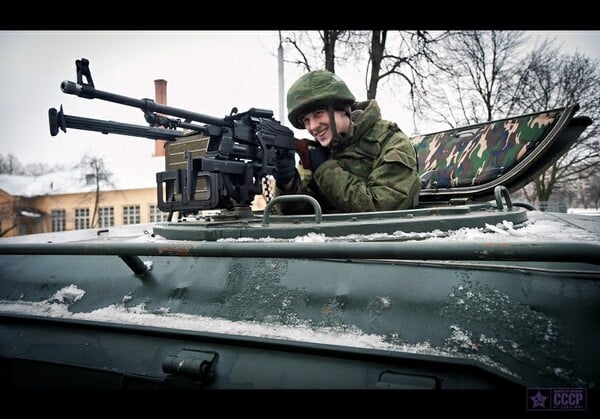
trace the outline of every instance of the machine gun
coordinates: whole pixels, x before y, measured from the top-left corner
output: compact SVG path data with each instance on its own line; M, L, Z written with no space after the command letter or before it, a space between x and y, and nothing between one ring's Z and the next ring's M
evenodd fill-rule
M99 90L94 87L88 59L76 60L77 82L65 81L61 82L61 91L87 99L100 99L141 109L150 127L65 115L61 106L59 112L54 108L49 109L50 132L53 137L61 130L66 133L66 128L70 128L166 140L166 171L156 174L158 207L164 212L185 214L212 209L234 209L239 214L247 213L254 196L261 193L263 178L273 174L278 154L297 150L305 167L309 167L307 148L310 140L295 140L292 131L273 118L272 110L252 108L245 112L238 113L235 107L227 117L218 118L159 104L150 99L136 99ZM180 156L178 161L172 161L175 155Z

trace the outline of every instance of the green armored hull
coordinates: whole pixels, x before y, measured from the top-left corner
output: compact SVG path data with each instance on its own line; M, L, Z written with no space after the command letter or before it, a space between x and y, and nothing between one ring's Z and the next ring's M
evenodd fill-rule
M597 233L579 229L579 242L523 238L538 222L564 223L538 213L534 223L529 219L521 229L507 228L505 238L483 228L466 229L480 234L480 240L459 240L461 230L422 236L418 233L359 240L344 240L306 235L303 239L203 241L171 240L132 231L130 237L93 237L66 242L40 243L0 242L2 295L1 316L3 366L11 371L11 385L29 387L54 387L57 376L51 373L26 382L33 370L59 371L66 387L167 388L177 376L191 387L232 388L511 388L515 386L594 386L600 367L594 353L599 341L595 319L600 298ZM203 377L202 369L174 370L167 365L173 356L185 363L209 362L212 376ZM135 274L135 264L121 262L138 258L145 271ZM74 381L81 370L86 370L86 381Z

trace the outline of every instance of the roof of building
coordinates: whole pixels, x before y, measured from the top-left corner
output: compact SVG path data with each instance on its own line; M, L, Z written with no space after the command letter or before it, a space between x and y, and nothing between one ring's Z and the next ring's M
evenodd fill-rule
M29 197L90 192L96 189L95 179L90 183L86 178L87 172L79 165L73 165L72 167L63 171L59 171L38 176L24 175L0 174L0 189L13 196ZM136 165L126 168L107 168L113 173L107 181L101 180L102 191L117 190L141 189L156 187L156 173L164 170L164 157L153 157L148 159L138 160Z

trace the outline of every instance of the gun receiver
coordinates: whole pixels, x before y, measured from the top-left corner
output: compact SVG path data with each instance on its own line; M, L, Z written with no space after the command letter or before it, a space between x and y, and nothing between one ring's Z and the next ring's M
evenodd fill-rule
M63 81L60 86L64 93L88 99L98 99L141 109L150 127L65 115L61 106L59 112L54 108L49 109L50 132L53 137L61 130L66 133L66 128L70 128L133 136L167 140L166 160L176 152L183 160L164 171L156 174L158 207L163 211L172 213L176 211L185 214L210 209L228 209L249 208L254 196L262 192L262 178L273 174L278 154L299 148L301 154L308 147L295 139L292 131L273 118L273 111L255 108L239 113L235 107L227 117L219 118L156 103L150 99L136 99L96 89L92 80L88 59L76 60L77 82ZM181 131L176 128L185 128L188 132ZM302 158L303 164L308 153Z

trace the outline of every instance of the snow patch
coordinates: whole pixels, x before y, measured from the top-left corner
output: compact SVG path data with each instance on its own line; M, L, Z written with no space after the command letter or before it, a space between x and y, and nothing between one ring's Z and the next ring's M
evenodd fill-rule
M258 337L371 349L446 357L471 359L495 368L509 376L520 377L490 358L479 354L467 353L476 347L471 341L469 333L461 330L456 326L452 326L451 337L447 340L452 344L442 348L436 348L426 341L409 344L399 341L392 343L386 337L374 334L368 334L353 325L330 327L316 327L308 321L295 321L293 325L274 323L246 321L238 321L179 313L170 313L169 308L161 308L150 313L143 303L130 307L124 305L133 298L127 293L120 304L114 304L88 312L69 312L69 304L82 298L85 292L71 285L60 290L47 300L39 302L0 300L0 312L94 321L98 321L175 329ZM383 305L389 304L387 297L380 297ZM469 350L460 352L460 348Z

